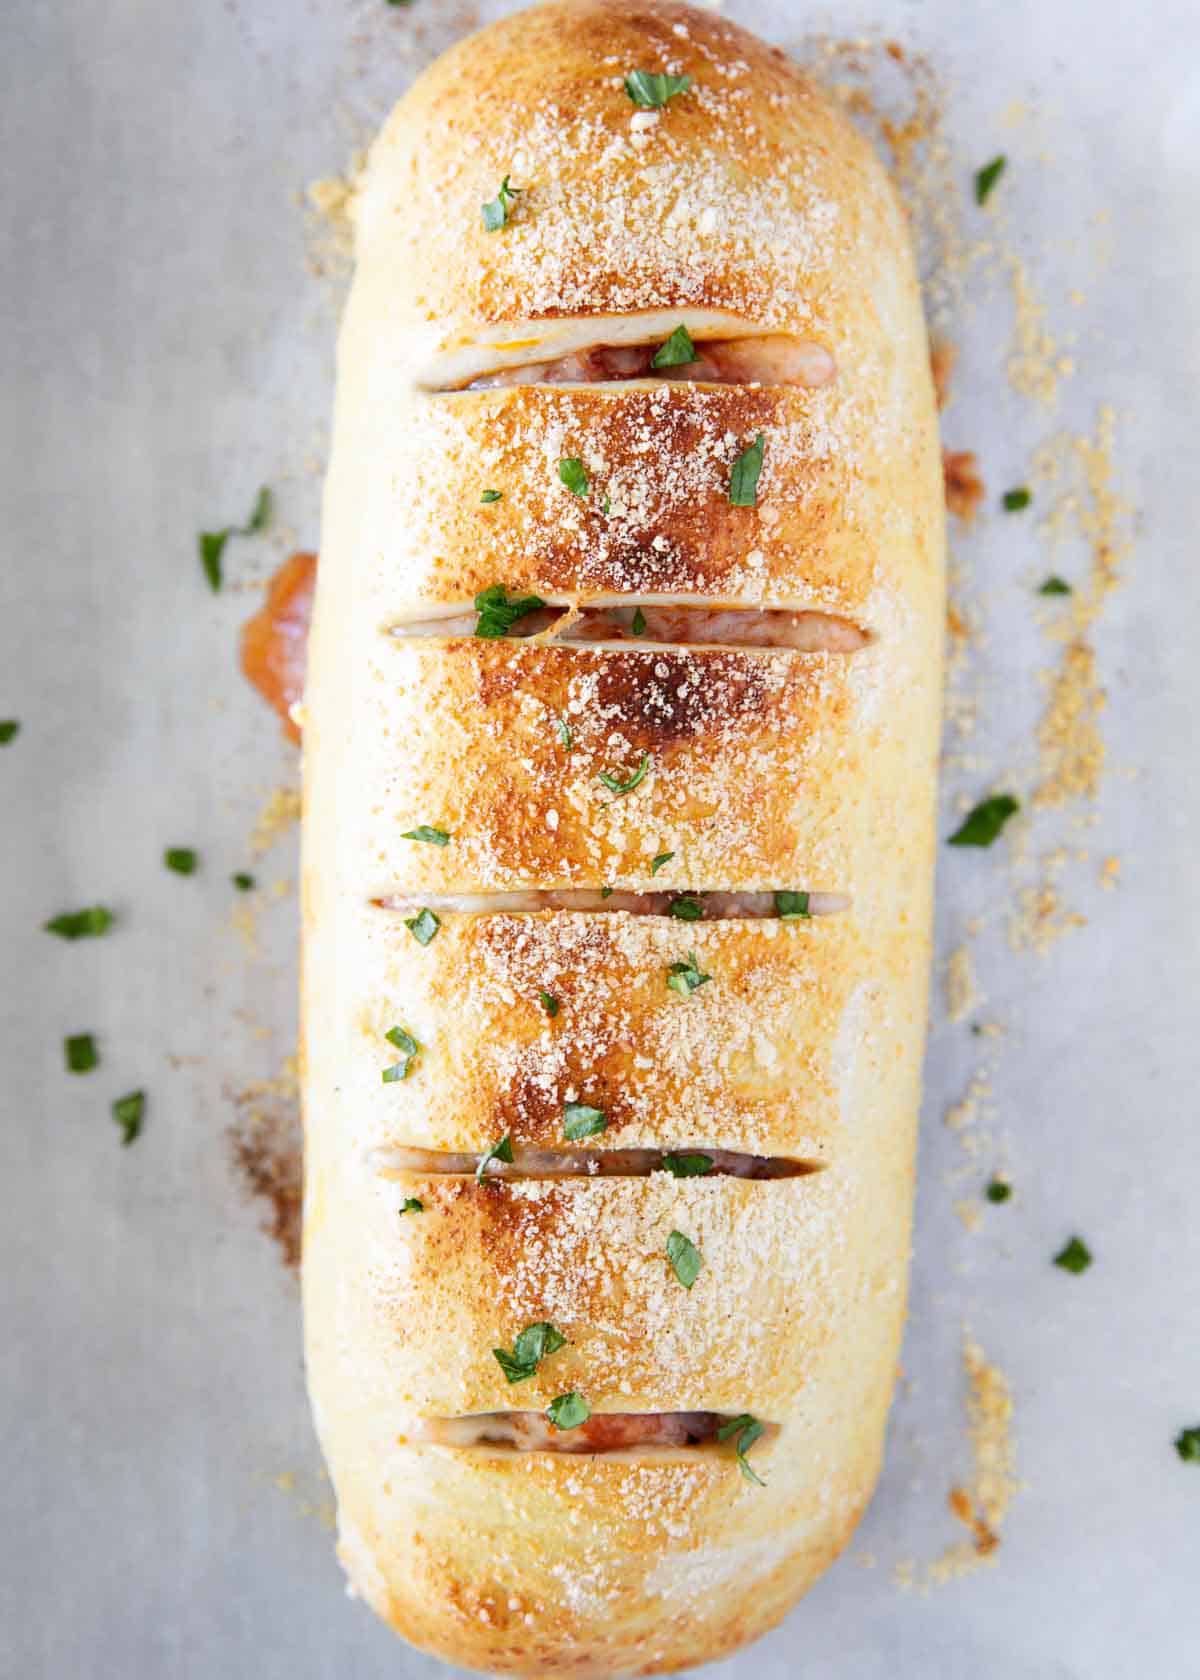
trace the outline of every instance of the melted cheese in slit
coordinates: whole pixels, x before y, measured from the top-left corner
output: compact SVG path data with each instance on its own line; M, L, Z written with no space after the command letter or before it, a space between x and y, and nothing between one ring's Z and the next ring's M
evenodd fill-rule
M669 1151L645 1148L569 1150L555 1150L515 1147L511 1164L491 1157L484 1168L485 1176L509 1179L570 1177L643 1177L657 1171L670 1171L664 1164L664 1154L688 1157L703 1155L712 1163L705 1173L689 1175L766 1180L795 1177L821 1170L818 1165L776 1156L766 1157L690 1144ZM478 1171L482 1157L476 1154L401 1147L373 1152L372 1161L382 1178L435 1174L473 1177Z
M584 1423L567 1431L556 1428L542 1412L533 1411L511 1411L456 1418L429 1419L420 1425L414 1436L438 1445L466 1448L486 1444L508 1445L519 1451L581 1453L608 1452L631 1448L692 1446L714 1441L724 1420L721 1414L713 1412L637 1413L594 1414Z
M847 619L832 614L778 609L745 610L651 604L640 606L545 607L528 612L511 625L509 635L522 638L541 636L554 642L611 644L632 641L644 644L743 646L811 652L852 653L866 644L867 636ZM467 612L416 621L391 629L394 636L459 637L475 635L477 613Z
M587 384L648 378L715 384L796 385L815 388L831 382L837 370L831 353L822 345L781 334L707 340L696 344L694 361L654 367L654 358L661 346L655 343L632 346L593 346L552 359L504 369L474 378L462 389L475 390L522 384Z

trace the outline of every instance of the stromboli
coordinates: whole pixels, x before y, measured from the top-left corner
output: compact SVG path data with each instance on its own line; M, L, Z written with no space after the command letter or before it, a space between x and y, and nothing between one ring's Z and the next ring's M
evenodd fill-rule
M612 1675L668 1669L718 1655L771 1626L845 1543L874 1485L901 1324L927 964L941 613L941 488L926 347L902 215L870 151L783 57L713 16L666 3L599 5L582 0L512 18L457 48L410 91L376 144L358 210L358 272L345 320L305 714L305 1293L310 1390L339 1500L342 1557L355 1587L407 1637L460 1663L502 1672ZM392 632L453 615L491 586L577 608L656 607L822 614L855 630L845 649L479 638ZM718 384L640 373L599 383L468 385L607 349L661 344L682 324L695 342L786 338L825 349L833 375L824 384ZM513 1177L460 1171L504 1138L519 1151L568 1149L567 1105L594 1105L605 1125L586 1147L723 1150L820 1168L765 1180L728 1173ZM810 920L702 920L573 909L558 894L830 894L842 909ZM569 1392L585 1396L604 1450L566 1454L521 1421ZM682 1418L761 1419L751 1484L726 1443L691 1439ZM692 86L639 126L621 77L639 69L690 75ZM566 1341L512 1387L493 1352L545 1321ZM762 472L750 503L730 500L734 463L762 435ZM507 175L519 191L507 226L485 232L479 212ZM665 1257L671 1233L685 1233L704 1263L686 1288ZM688 996L666 987L672 965L697 963L707 980ZM418 944L396 904L442 906ZM386 1085L394 1029L419 1046ZM537 910L500 909L507 894L556 895Z

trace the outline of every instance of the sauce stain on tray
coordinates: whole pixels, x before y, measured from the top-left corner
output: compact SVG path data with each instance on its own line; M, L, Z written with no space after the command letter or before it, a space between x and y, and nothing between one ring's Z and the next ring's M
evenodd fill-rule
M309 626L316 578L317 554L299 551L291 555L269 580L264 606L243 626L240 655L242 673L281 717L288 737L299 744L300 731L292 712L303 696Z
M297 1060L290 1056L276 1077L253 1082L231 1095L237 1116L229 1134L234 1162L248 1192L265 1204L264 1230L273 1239L288 1270L298 1272L301 1258L302 1211L302 1143Z

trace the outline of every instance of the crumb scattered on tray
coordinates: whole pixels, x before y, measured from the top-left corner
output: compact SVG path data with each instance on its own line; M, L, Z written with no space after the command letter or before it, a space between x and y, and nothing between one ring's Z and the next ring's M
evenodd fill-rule
M982 1210L977 1200L969 1199L960 1199L954 1202L954 1211L965 1229L971 1232L977 1231L982 1223Z
M271 791L257 819L250 838L250 849L255 856L268 850L299 821L301 813L301 795L298 787L281 785Z
M1041 779L1032 797L1035 807L1057 807L1076 800L1093 800L1097 794L1105 763L1105 746L1097 723L1105 703L1105 694L1097 679L1095 655L1089 643L1081 639L1069 643L1050 678L1048 698L1038 730Z
M968 1531L968 1537L950 1543L934 1561L921 1564L909 1558L896 1566L893 1576L899 1586L924 1592L962 1577L995 1560L1008 1511L1020 1485L1016 1472L1012 1434L1013 1404L1008 1380L1002 1370L987 1358L982 1348L968 1332L963 1338L962 1365L966 1383L967 1430L971 1454L971 1472L966 1481L953 1484L947 1494L948 1509Z
M321 1472L322 1491L314 1493L305 1493L301 1487L299 1474L294 1471L284 1471L270 1476L274 1487L291 1498L299 1515L306 1518L315 1518L325 1529L336 1531L336 1505L328 1488L328 1478L325 1472Z
M990 1113L990 1102L993 1092L990 1068L979 1068L972 1076L962 1096L947 1108L943 1117L944 1123L957 1137L962 1150L971 1158L977 1158L988 1139L976 1130L980 1121Z
M1011 949L1044 955L1066 934L1087 926L1087 918L1080 912L1067 907L1052 880L1045 878L1035 886L1022 888L1018 894L1016 908L1009 921L1009 941Z
M959 1023L978 1007L982 1000L977 988L970 947L965 943L951 953L946 965L945 982L947 1013L951 1023Z
M947 140L943 122L944 93L934 66L925 55L901 48L888 40L861 36L850 39L809 37L795 48L795 55L871 140L886 162L912 222L928 320L938 330L955 311L975 256L964 236L961 212L963 203L961 167Z
M236 896L230 908L230 924L239 937L246 960L254 960L260 955L259 918L267 907L293 895L296 885L290 877L276 877L265 885L261 883L253 890ZM294 828L300 818L301 798L299 788L281 785L271 790L256 820L248 842L250 852L257 857L268 851Z
M233 903L230 914L230 924L241 940L243 953L247 959L255 959L259 954L258 921L259 893L252 893L238 899Z
M1009 251L1005 261L1012 292L1014 308L1014 341L1007 365L1008 378L1014 390L1026 398L1046 406L1052 405L1057 398L1060 381L1074 373L1074 361L1062 352L1047 328L1045 307L1035 294L1026 265L1020 257Z
M1012 1434L1013 1405L1008 1380L1000 1367L989 1361L980 1345L967 1333L963 1347L963 1368L968 1383L967 1412L973 1467L969 1486L952 1489L955 1513L972 1529L969 1567L994 1555L1011 1502L1018 1490ZM965 1572L957 1555L959 1549L951 1547L934 1566L935 1574L944 1579Z
M1112 486L1116 420L1114 411L1107 404L1099 410L1094 436L1059 436L1035 456L1035 472L1053 497L1046 519L1047 532L1057 542L1074 530L1091 548L1088 576L1072 588L1065 613L1052 615L1046 623L1047 634L1063 646L1047 677L1047 700L1038 731L1040 781L1034 793L1035 806L1054 807L1095 800L1105 767L1106 753L1099 723L1106 699L1089 633L1119 577L1130 547L1127 531L1129 508Z
M306 262L310 273L316 277L343 280L348 277L353 264L354 250L354 216L356 200L366 162L365 151L355 153L345 174L319 178L309 183L304 193Z
M946 506L951 513L968 525L972 522L986 496L986 487L980 474L976 454L971 451L955 451L943 449L943 472Z

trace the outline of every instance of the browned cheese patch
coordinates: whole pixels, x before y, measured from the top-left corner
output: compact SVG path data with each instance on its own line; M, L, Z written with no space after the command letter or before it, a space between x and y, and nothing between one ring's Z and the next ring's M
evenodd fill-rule
M790 709L800 696L816 698L830 656L811 655L791 660L732 650L656 650L612 654L572 648L570 657L553 663L512 644L480 654L474 649L451 646L446 651L447 660L476 665L475 687L478 701L501 728L521 709L518 702L536 676L539 696L551 711L570 717L576 751L604 756L609 740L616 733L633 752L667 752L675 745L699 740L730 745L790 725ZM557 763L557 742L550 736L543 755L548 763Z

